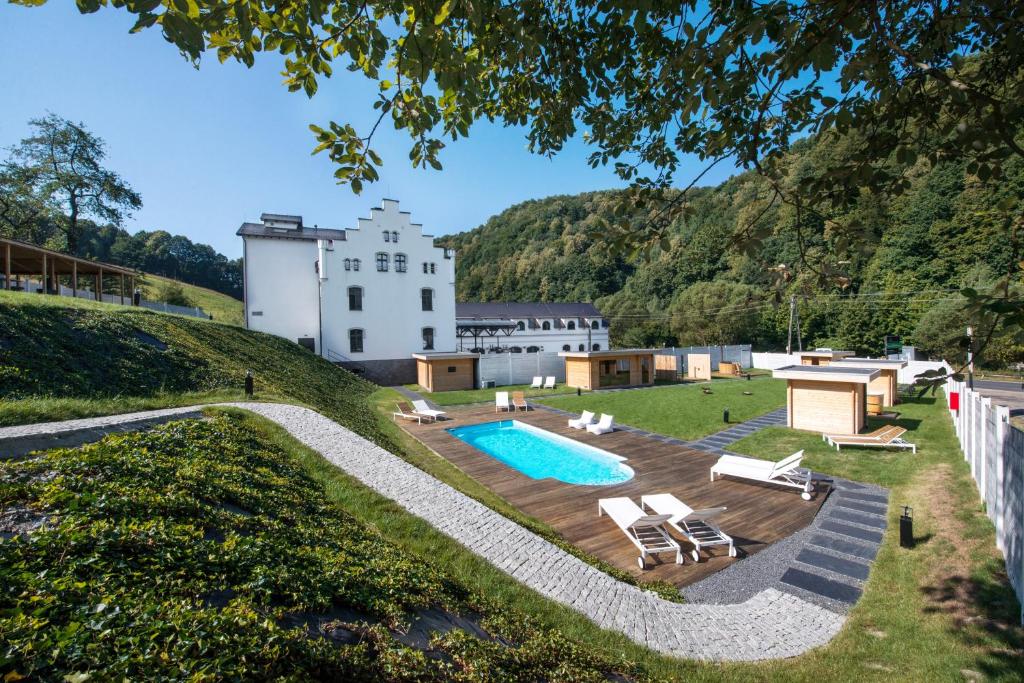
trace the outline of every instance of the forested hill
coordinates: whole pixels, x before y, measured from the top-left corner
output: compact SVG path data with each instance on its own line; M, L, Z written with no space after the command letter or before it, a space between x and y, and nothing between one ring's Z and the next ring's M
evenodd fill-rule
M670 250L655 249L648 261L613 254L589 233L603 219L611 221L617 190L529 201L509 208L476 229L439 240L457 251L457 294L460 301L569 300L595 301L612 320L613 339L625 345L751 342L767 348L785 345L789 294L798 295L805 344L830 344L878 354L884 334L897 334L935 354L950 357L959 354L964 320L955 290L966 283L984 285L1006 270L1011 253L1008 232L993 208L1002 196L1024 197L1024 166L1012 159L1000 185L983 187L958 164L948 163L933 168L922 165L904 169L911 189L893 199L866 195L853 210L828 214L835 221L858 219L866 228L850 259L848 287L825 289L801 271L792 208L772 205L760 220L768 223L769 237L749 256L729 247L736 233L764 210L769 193L763 181L751 173L741 174L714 188L703 188L694 195L692 217L672 224ZM826 155L846 153L840 148L803 143L792 154L789 165L793 179L813 173ZM811 262L826 249L824 222L805 219L806 248ZM993 363L1015 360L1020 348L1008 337L992 348ZM787 263L797 275L782 284L772 267Z

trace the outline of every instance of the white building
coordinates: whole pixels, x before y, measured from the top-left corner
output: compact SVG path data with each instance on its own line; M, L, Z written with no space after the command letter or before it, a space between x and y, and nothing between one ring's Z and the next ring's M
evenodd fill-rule
M591 303L457 303L456 308L456 325L460 350L481 352L522 352L603 351L609 349L608 322Z
M301 216L262 214L260 223L244 223L236 233L243 238L245 310L246 327L293 340L329 360L344 365L383 385L416 382L414 352L455 350L454 252L433 246L433 237L423 233L422 226L411 222L408 212L400 212L397 200L384 200L381 207L372 209L370 218L359 218L355 229L322 229L303 225Z

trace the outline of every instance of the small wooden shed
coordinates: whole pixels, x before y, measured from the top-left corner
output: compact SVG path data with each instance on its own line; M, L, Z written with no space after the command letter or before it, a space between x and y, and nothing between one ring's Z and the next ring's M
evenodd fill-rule
M853 367L877 369L880 375L870 383L868 387L869 393L879 392L882 396L882 406L895 406L898 402L898 370L905 367L909 364L904 360L875 359L851 357L835 361L834 366L839 367Z
M687 375L688 379L704 380L711 381L711 354L687 354Z
M417 366L417 383L429 392L435 392L473 389L477 386L478 364L479 355L468 352L417 353L412 354Z
M788 426L792 428L830 434L856 434L866 426L866 400L867 386L880 375L878 370L869 368L829 366L792 365L773 370L773 377L787 380L787 392Z
M849 351L839 351L828 349L817 349L810 351L799 351L792 354L798 357L801 365L810 366L827 366L841 359L856 355Z
M655 380L655 349L625 349L619 350L580 352L560 352L559 355L565 359L566 386L590 390L604 388L653 385Z

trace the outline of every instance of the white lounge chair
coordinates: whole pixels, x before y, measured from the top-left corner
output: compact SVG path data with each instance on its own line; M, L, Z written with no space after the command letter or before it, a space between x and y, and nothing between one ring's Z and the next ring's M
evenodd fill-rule
M536 389L542 388L543 378L539 376L534 376L530 388L538 388Z
M710 470L711 479L713 483L716 474L729 476L802 489L801 497L805 500L810 500L814 484L810 470L799 467L805 451L801 450L777 462L773 462L733 455L723 455Z
M513 408L512 407L509 401L509 393L505 391L501 392L496 392L495 401L496 412L509 411Z
M415 413L436 420L442 417L446 417L448 414L444 411L430 408L425 400L413 400L413 406Z
M910 449L916 455L916 444L907 441L901 437L907 430L901 427L893 425L889 425L866 434L853 435L823 434L823 438L830 446L834 446L838 452L841 446L854 446Z
M599 435L615 431L614 430L613 421L613 416L602 413L599 421L595 424L586 425L587 431L595 435Z
M556 378L553 376L549 376L545 378L543 386L544 389L556 389Z
M695 562L699 562L701 548L727 544L729 557L737 557L733 539L722 531L713 520L728 508L718 507L694 510L671 494L655 494L641 496L641 507L652 511L657 514L671 514L668 524L675 529L694 545L694 549L691 553Z
M392 415L395 421L400 417L405 419L414 420L421 424L425 416L417 414L407 402L399 402L395 404L396 408Z
M568 420L568 426L569 426L575 429L584 429L589 425L593 424L595 415L592 411L584 411L579 418L571 419Z
M668 552L675 552L675 564L683 564L684 560L680 545L666 531L663 525L670 519L671 515L648 515L630 499L625 497L599 499L599 516L606 513L640 551L638 562L641 569L646 569L646 555Z

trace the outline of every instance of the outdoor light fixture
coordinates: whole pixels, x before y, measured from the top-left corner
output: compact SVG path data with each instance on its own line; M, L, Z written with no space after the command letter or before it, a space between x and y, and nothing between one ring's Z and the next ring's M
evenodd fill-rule
M577 387L577 396L581 396L581 388L579 387Z
M729 410L727 406L723 411L723 422L725 423L729 423Z
M899 522L900 542L900 546L906 548L914 548L912 516L912 508L904 505L902 513Z

